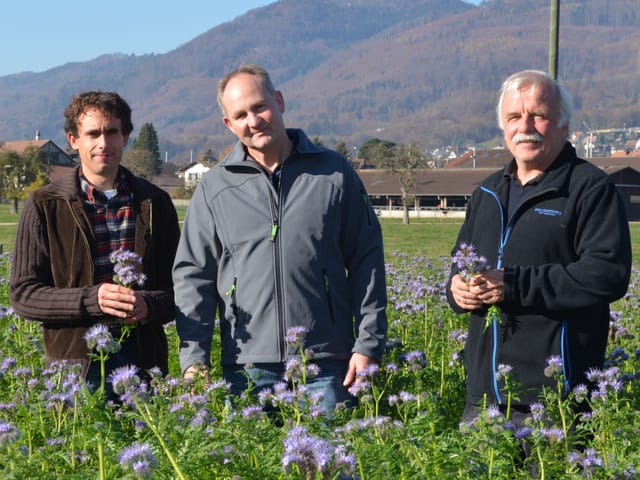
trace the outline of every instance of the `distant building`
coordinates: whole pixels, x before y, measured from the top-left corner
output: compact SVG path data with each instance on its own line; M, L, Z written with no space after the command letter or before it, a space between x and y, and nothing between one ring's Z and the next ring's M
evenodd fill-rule
M457 159L452 160L445 168L415 170L415 188L410 193L414 199L411 216L462 216L472 193L485 178L508 163L512 157L508 150L498 150L477 151L474 165L473 152L468 152ZM629 221L640 221L640 155L634 156L628 155L623 157L595 157L588 160L608 174L622 196L627 212ZM401 210L401 197L399 180L388 171L379 169L357 170L365 186L374 207L382 216L393 216L392 212Z
M21 154L29 147L34 146L38 148L46 154L47 162L50 166L61 166L72 167L76 165L76 163L71 156L51 140L41 140L37 138L34 140L25 140L0 142L0 149L11 150Z
M184 179L184 186L187 188L191 188L198 184L202 177L211 167L210 165L203 162L195 162L190 164L185 167L181 168L176 171L176 175L180 178Z
M178 166L168 162L163 162L161 172L157 175L150 178L151 183L166 191L170 196L174 197L184 188L184 184L183 180L177 177L176 173L178 170Z
M47 162L49 169L48 175L50 181L66 175L75 167L77 163L71 155L66 152L51 140L40 140L37 132L35 140L24 140L0 142L0 150L10 150L22 154L28 147L35 146L45 153Z

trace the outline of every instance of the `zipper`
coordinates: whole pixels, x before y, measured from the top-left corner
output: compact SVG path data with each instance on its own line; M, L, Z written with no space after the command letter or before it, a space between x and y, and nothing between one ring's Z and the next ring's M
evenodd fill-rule
M268 185L269 204L272 222L271 229L270 238L273 245L273 259L275 283L275 293L278 347L280 354L281 361L286 361L286 346L285 342L286 322L283 306L284 305L282 279L281 251L282 247L281 242L281 236L279 235L280 225L279 221L282 210L282 186L284 177L285 165L283 164L281 168L280 177L280 187L276 193L273 186L267 177L264 177ZM279 197L276 205L275 195Z
M502 269L504 249L510 237L514 224L520 215L522 210L522 206L534 198L538 198L547 193L555 190L551 188L538 192L533 196L526 199L515 209L513 216L509 219L505 229L505 215L503 206L497 194L493 191L482 185L480 189L491 196L497 203L500 213L501 227L500 240L498 250L498 255L495 269ZM492 366L491 379L494 393L498 404L502 404L502 399L496 375L497 370L498 346L498 322L492 322ZM565 346L563 341L562 352L564 356ZM564 327L563 329L563 340L566 333ZM568 345L566 348L568 355ZM564 364L564 357L563 358L563 366Z
M335 318L333 306L331 296L329 277L325 269L322 270L323 281L329 312L330 318L332 323L335 324Z
M570 385L572 373L571 368L570 356L569 347L568 328L568 324L566 320L561 322L561 344L560 349L564 379L564 388L567 393L570 389Z
M481 185L481 190L490 195L497 203L500 214L501 227L500 234L500 239L498 251L498 256L495 269L501 268L502 264L505 245L510 235L513 217L505 230L504 209L496 193ZM497 378L498 356L498 322L493 320L491 332L492 342L491 365L491 381L495 397L498 404L502 404L502 398L499 387Z

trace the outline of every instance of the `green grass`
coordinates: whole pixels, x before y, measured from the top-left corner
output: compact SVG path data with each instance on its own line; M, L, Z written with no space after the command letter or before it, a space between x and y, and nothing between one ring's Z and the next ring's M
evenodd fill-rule
M414 220L408 225L403 225L400 220L392 219L381 219L385 245L385 251L388 255L395 251L403 252L411 256L419 255L434 259L443 256L449 256L455 243L458 231L461 225L462 219L457 220L451 219L424 219ZM631 222L629 226L631 235L633 260L635 264L640 261L640 222Z
M389 255L394 252L401 252L411 256L423 256L434 259L443 256L449 256L462 223L462 219L455 220L449 219L425 219L413 220L407 225L402 224L400 219L380 219L383 231L385 252Z
M15 241L16 229L19 218L19 214L10 213L10 205L5 203L0 203L0 253L12 252Z

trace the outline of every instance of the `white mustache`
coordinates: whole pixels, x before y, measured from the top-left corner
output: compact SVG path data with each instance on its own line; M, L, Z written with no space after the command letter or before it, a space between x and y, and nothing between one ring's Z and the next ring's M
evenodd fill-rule
M514 144L518 144L524 142L543 142L544 138L540 134L536 133L533 133L529 134L516 134L513 139Z

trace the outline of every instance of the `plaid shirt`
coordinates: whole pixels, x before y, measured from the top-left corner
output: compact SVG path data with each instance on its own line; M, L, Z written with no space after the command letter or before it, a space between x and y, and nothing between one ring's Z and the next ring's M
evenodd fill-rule
M95 267L94 280L97 284L103 282L112 282L113 268L109 258L110 253L120 248L133 251L135 247L135 213L132 206L133 196L126 182L124 173L120 170L115 187L117 193L109 200L102 191L89 184L80 171L80 184L83 195L84 206L92 225L96 241L94 263Z

